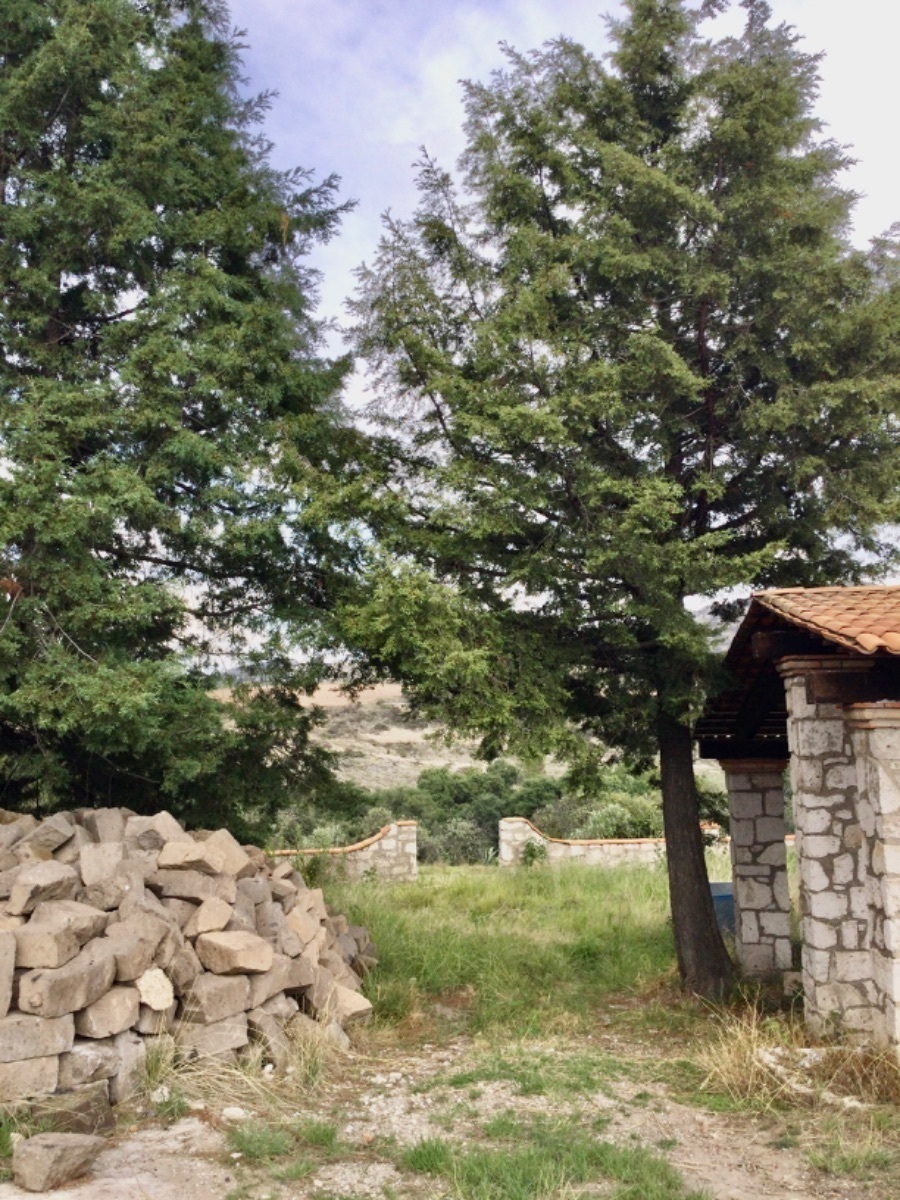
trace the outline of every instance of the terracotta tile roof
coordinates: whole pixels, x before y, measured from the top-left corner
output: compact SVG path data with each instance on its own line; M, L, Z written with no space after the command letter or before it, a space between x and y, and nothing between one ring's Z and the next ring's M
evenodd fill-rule
M755 593L753 600L794 624L859 653L872 654L885 651L900 655L900 586L827 587L782 589Z

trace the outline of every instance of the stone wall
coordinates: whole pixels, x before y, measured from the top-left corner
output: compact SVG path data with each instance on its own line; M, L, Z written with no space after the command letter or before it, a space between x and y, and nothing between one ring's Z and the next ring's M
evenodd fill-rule
M871 1000L872 1032L878 1042L900 1045L900 703L853 704L846 710L855 754L859 792L856 809L858 826L865 845L860 856L867 864L865 891L868 912L865 929L859 928L857 936L859 947L845 965L865 971L864 990ZM865 946L869 950L867 962L860 952Z
M304 857L327 856L345 878L357 879L371 872L378 877L396 880L415 880L418 874L417 851L417 823L413 821L398 821L385 826L374 836L346 847L322 849L303 849L275 851L275 857Z
M759 975L790 968L792 955L790 936L791 911L786 862L783 774L787 763L780 761L723 761L729 800L731 851L735 907L735 947L738 960L746 974Z
M522 863L525 846L530 842L546 847L547 858L551 863L578 862L588 865L611 866L627 863L657 864L665 855L665 839L600 839L582 840L553 838L544 834L525 818L509 817L499 821L499 865L512 866Z

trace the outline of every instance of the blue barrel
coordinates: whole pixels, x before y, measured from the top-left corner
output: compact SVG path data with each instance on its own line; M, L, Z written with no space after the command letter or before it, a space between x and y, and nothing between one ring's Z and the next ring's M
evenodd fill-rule
M715 882L710 884L710 888L717 921L721 932L734 937L735 931L734 892L732 882Z

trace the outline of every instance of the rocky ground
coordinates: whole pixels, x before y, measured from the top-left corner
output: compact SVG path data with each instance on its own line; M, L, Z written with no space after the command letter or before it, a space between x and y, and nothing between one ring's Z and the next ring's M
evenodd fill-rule
M625 1042L611 1033L576 1044L518 1043L512 1051L510 1078L498 1078L496 1051L466 1036L411 1051L393 1045L377 1049L358 1038L357 1047L332 1065L325 1080L297 1101L296 1114L281 1112L281 1118L335 1131L333 1143L312 1148L299 1170L292 1158L269 1157L256 1162L234 1149L233 1130L274 1118L270 1110L248 1106L239 1113L210 1104L167 1126L148 1118L113 1137L87 1177L56 1193L70 1200L423 1200L453 1195L446 1182L404 1169L399 1159L404 1147L435 1137L469 1146L485 1140L485 1124L500 1116L527 1121L541 1118L601 1129L595 1136L622 1145L641 1145L661 1155L680 1172L688 1186L716 1200L884 1200L897 1196L894 1185L834 1178L811 1167L801 1147L789 1144L781 1119L710 1111L677 1101L666 1085L652 1081L652 1048ZM545 1064L555 1056L561 1066L545 1090L524 1087L516 1077L515 1061ZM629 1063L627 1071L601 1074L598 1087L575 1086L590 1061ZM565 1196L603 1197L612 1194L603 1182L565 1191ZM29 1194L8 1183L1 1183L0 1200L12 1200Z

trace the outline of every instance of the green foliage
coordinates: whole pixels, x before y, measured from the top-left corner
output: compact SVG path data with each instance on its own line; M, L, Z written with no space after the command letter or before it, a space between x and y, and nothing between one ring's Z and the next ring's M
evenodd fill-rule
M545 843L535 840L529 840L523 847L521 860L522 864L526 868L545 864L548 860L548 851Z
M315 666L297 670L291 651L297 639L309 640L353 550L339 545L317 505L349 440L334 399L345 366L319 358L319 330L311 315L315 281L303 255L340 220L333 178L317 184L303 171L276 172L256 128L267 99L241 99L238 50L221 0L162 0L150 5L121 0L17 0L4 8L3 72L0 81L0 283L0 586L6 599L0 619L0 795L8 807L125 803L138 811L167 806L200 823L234 820L236 831L260 827L287 798L320 785L327 765L307 744L311 718L295 698L316 676ZM243 685L217 701L210 696L216 664L241 659Z
M611 24L613 52L603 59L562 38L529 55L507 50L508 64L485 84L466 83L466 147L460 184L428 157L419 164L420 205L410 220L388 219L380 251L359 276L357 344L378 383L382 459L373 469L373 493L386 475L403 478L372 511L386 554L368 595L348 608L347 629L382 667L402 676L424 710L482 738L488 756L511 746L584 757L590 749L570 723L647 760L660 753L680 962L691 987L716 995L730 972L710 907L691 902L702 891L692 784L689 729L709 690L722 684L709 632L684 601L729 589L848 582L897 561L898 544L886 527L900 516L900 338L900 283L889 262L898 245L890 235L868 255L853 250L846 235L854 197L839 184L847 153L821 136L814 114L818 61L761 1L749 0L742 35L709 42L698 26L708 9L680 0L626 0L624 18Z

